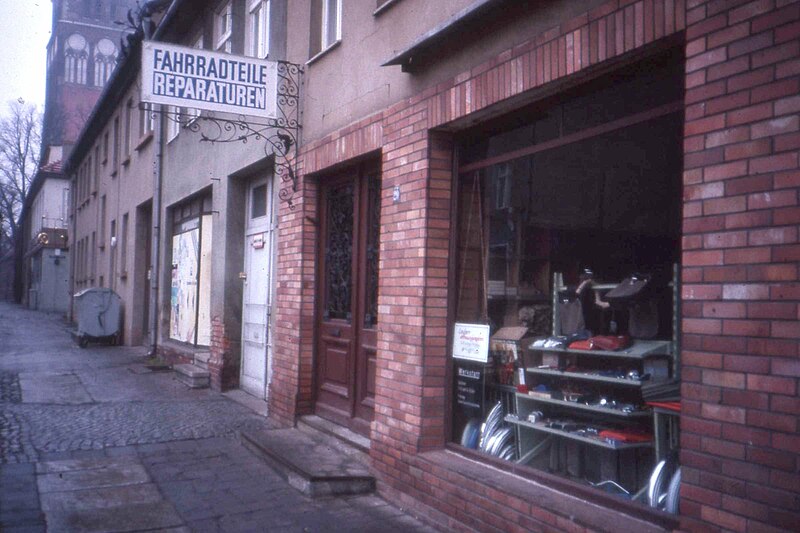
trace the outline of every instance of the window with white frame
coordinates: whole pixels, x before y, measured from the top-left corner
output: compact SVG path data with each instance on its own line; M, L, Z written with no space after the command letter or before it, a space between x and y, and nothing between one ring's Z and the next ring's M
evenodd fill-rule
M246 41L245 45L246 55L262 59L267 57L269 52L269 42L270 0L248 0Z
M180 131L181 108L173 106L168 106L168 114L166 123L167 125L167 142L170 142L176 138Z
M120 151L120 119L118 115L114 120L113 127L112 160L112 172L117 172L119 163Z
M139 122L139 137L142 138L154 131L155 119L152 104L148 102L140 103Z
M133 111L134 107L133 100L129 99L126 104L124 128L124 144L123 148L124 152L123 154L125 159L129 157L132 149L133 133Z
M311 20L311 33L310 54L312 57L324 51L336 43L341 40L342 6L342 0L314 0L312 5Z
M233 18L233 5L232 1L228 1L219 9L215 12L214 27L214 46L215 50L230 53L232 52Z

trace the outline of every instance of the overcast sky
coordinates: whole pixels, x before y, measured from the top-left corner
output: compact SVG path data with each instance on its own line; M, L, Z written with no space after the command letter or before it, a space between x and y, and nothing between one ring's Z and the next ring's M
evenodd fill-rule
M45 90L46 48L50 34L52 5L51 0L0 0L0 36L4 41L4 52L0 56L0 114L5 114L8 100L15 100L20 97L29 102L36 103L40 110L44 105Z

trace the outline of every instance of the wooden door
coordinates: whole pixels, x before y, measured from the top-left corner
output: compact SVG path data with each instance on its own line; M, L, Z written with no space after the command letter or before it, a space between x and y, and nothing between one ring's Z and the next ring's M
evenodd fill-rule
M378 171L365 167L359 167L334 179L326 180L321 189L320 219L319 282L317 329L318 335L316 369L316 413L363 434L368 434L374 406L377 326L378 249L380 221L380 177Z

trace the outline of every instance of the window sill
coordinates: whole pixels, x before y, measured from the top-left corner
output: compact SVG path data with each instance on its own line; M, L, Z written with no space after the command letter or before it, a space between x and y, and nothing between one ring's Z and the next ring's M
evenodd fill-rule
M119 274L119 278L122 280L127 280L128 276L128 273L126 269Z
M447 443L446 449L422 453L419 458L465 477L476 483L490 486L494 489L528 501L548 502L547 508L556 514L573 517L576 521L589 526L594 530L644 531L655 529L675 530L678 526L678 517L653 509L642 504L627 501L592 487L552 474L485 455L475 450L466 448L454 443Z
M149 132L141 137L138 142L135 148L136 151L140 151L152 141L153 137L153 133Z
M316 54L306 61L305 65L310 65L318 61L322 57L332 50L338 47L342 43L341 38Z
M400 1L401 0L389 0L383 4L379 7L374 10L373 12L373 16L376 17L388 10L391 7Z

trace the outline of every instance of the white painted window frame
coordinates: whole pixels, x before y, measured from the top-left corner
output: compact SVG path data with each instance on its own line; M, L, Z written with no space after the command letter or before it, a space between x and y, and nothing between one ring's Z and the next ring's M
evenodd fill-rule
M214 19L214 43L216 51L231 53L232 49L233 21L233 1L229 0L221 8L216 11Z
M271 0L248 0L247 13L246 55L262 59L267 58L269 53L271 6Z

